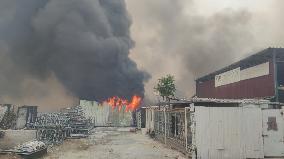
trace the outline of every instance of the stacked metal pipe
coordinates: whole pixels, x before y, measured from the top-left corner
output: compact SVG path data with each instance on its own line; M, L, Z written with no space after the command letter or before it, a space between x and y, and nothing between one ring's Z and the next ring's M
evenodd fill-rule
M44 141L49 144L55 144L63 142L63 140L67 137L73 136L71 135L73 134L77 134L88 135L91 128L91 120L86 118L83 110L81 106L75 106L77 107L67 108L60 111L62 112L39 114L34 125L33 125L36 130L37 128L37 138L42 141Z

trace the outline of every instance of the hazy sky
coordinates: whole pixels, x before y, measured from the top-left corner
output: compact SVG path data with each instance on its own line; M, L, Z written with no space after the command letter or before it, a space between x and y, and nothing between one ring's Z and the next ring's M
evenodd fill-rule
M251 10L252 11L260 11L269 10L269 9L273 4L275 0L216 0L218 1L210 0L197 0L199 1L195 1L197 8L199 8L200 13L209 14L211 14L217 11L219 11L225 8L233 8L237 9L242 8L247 8Z

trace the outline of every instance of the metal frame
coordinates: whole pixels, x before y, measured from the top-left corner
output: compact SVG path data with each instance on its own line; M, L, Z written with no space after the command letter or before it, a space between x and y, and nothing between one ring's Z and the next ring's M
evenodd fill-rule
M273 49L273 64L274 70L273 68L274 72L274 85L275 89L274 87L275 91L275 102L279 102L278 86L278 74L277 70L278 72L277 67L276 51L277 50Z
M185 153L186 153L190 152L190 149L192 140L191 119L192 119L190 111L190 107L184 107L186 108L169 110L165 108L162 110L154 110L154 125L155 139L156 139L173 148L175 148ZM172 121L172 117L174 117L175 121ZM174 132L171 131L174 129Z

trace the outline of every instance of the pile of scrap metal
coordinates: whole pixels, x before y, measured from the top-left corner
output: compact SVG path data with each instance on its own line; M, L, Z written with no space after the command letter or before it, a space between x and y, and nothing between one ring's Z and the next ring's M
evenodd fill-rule
M14 148L13 152L24 157L37 157L37 158L47 153L47 148L46 144L40 141L29 141L31 142L27 142L19 145Z
M91 123L91 119L87 119L81 106L75 106L77 107L70 108L66 110L64 114L68 117L69 121L68 120L68 125L71 129L71 132L69 137L74 138L86 137L89 135L90 131L93 127L93 126Z
M86 118L83 112L82 107L78 106L76 107L63 109L61 112L51 113L39 114L33 126L37 131L37 139L41 141L43 141L48 144L59 144L63 142L65 138L77 138L86 137L90 134L89 133L92 128L90 119Z
M67 124L68 123L68 119L64 114L58 113L47 113L43 114L40 114L36 119L36 121L33 126L37 131L37 138L38 140L46 142L48 144L58 144L62 143L65 138L70 134L70 129Z

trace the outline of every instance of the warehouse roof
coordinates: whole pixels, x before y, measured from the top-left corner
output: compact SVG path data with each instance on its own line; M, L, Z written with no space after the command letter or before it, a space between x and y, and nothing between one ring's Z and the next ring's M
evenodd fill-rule
M171 101L170 103L166 102L162 102L155 105L154 107L157 108L159 107L156 105L164 105L173 104L171 105L180 104L188 104L188 105L192 103L207 103L224 104L266 104L277 105L281 105L281 103L275 102L270 102L269 100L259 99L225 99L207 98L201 98L193 97L195 98L187 99L189 100L184 99L176 101ZM153 107L152 105L151 107ZM145 108L147 108L146 106Z
M207 98L192 98L191 101L193 103L202 103L200 102L205 103L227 103L244 104L279 104L281 103L271 102L269 100L257 99L223 99Z

